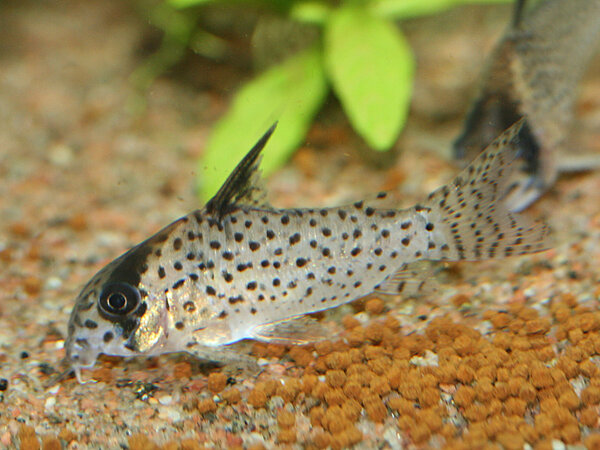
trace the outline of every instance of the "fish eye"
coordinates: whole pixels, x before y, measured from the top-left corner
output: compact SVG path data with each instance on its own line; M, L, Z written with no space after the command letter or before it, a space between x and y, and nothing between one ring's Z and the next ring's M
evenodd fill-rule
M112 283L105 286L102 291L99 298L99 306L100 312L110 316L122 316L128 314L136 308L140 300L139 290L127 283Z

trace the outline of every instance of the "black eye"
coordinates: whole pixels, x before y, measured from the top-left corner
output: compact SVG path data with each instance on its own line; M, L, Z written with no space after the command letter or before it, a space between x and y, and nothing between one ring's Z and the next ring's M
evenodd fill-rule
M99 307L101 311L109 315L116 316L126 315L135 309L139 303L140 299L139 291L134 287L126 283L112 283L105 286L100 294L99 303Z

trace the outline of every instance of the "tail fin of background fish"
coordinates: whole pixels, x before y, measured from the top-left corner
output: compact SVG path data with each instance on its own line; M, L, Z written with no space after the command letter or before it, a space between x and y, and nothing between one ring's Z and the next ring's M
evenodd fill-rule
M522 119L502 134L449 184L431 193L426 203L415 207L416 212L426 215L429 224L435 224L426 259L455 260L476 260L500 258L545 250L549 247L547 226L542 223L531 223L525 215L510 212L505 202L505 195L513 172L518 166L517 161L522 151L521 132L526 121Z
M590 61L597 49L600 36L600 0L542 0L530 8L525 0L516 0L512 24L496 47L484 73L479 96L472 106L465 122L463 131L454 144L455 157L469 161L504 129L522 117L527 117L527 122L523 128L521 141L523 166L521 175L511 186L514 191L510 200L512 210L521 210L537 199L555 180L560 170L558 159L568 137L572 120L577 87Z

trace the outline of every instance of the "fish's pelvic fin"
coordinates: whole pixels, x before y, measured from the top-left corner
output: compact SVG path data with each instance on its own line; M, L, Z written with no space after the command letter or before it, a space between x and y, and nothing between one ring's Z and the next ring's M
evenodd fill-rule
M375 294L384 295L401 295L404 297L412 297L430 294L436 290L436 284L433 275L433 264L429 261L417 261L407 264L403 264L398 270L388 277L379 285L375 289Z
M537 222L532 224L525 216L512 213L507 205L505 196L510 187L520 154L520 134L525 119L521 119L503 133L495 140L466 168L449 184L433 192L424 205L415 207L415 213L423 215L428 222L430 230L428 248L423 258L445 260L476 260L491 259L537 252L549 249L547 224Z
M206 211L213 216L220 222L224 216L240 205L266 206L266 192L263 181L261 177L260 164L262 157L261 152L277 126L276 121L259 140L236 167L219 190L214 196L206 205Z
M323 340L331 337L332 333L322 324L314 318L307 316L297 316L288 319L272 322L254 327L251 333L251 338L261 341L271 343L287 345L302 345Z
M219 346L215 347L198 344L186 347L185 351L200 360L209 361L223 365L223 370L228 374L232 375L241 371L250 376L257 376L261 371L255 359L238 351L236 348L227 346Z

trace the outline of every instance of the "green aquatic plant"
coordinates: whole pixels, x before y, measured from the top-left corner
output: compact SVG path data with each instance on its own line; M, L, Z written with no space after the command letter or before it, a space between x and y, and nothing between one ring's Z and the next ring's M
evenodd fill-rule
M311 123L331 89L338 99L352 126L370 147L378 151L385 151L393 146L405 123L411 99L415 64L413 52L396 22L438 12L454 6L469 3L501 3L507 0L344 0L335 3L324 1L165 0L168 6L178 13L174 31L169 31L168 21L163 28L170 43L192 38L194 27L185 12L208 5L251 6L269 11L289 22L306 25L307 35L314 30L313 39L306 38L307 44L293 54L259 73L236 93L229 110L218 122L209 139L201 164L200 196L204 199L209 198L224 180L233 161L237 160L245 150L249 142L253 142L269 125L278 120L279 126L271 141L262 166L267 173L281 166L302 141Z

